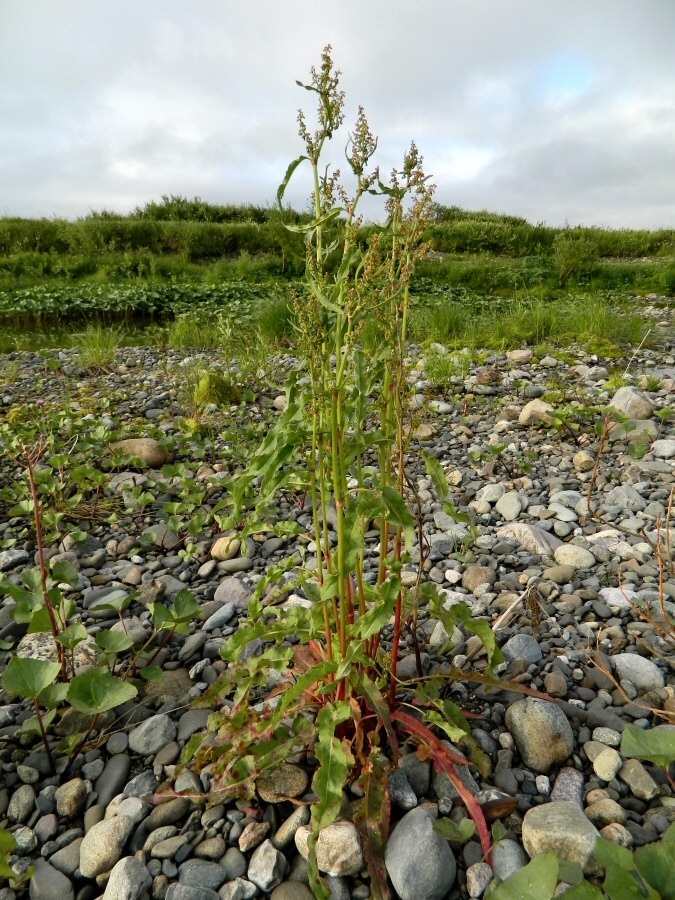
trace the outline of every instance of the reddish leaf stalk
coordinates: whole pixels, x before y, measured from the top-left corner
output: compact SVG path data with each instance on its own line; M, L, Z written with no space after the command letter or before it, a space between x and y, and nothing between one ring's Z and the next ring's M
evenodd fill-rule
M433 757L435 768L446 773L454 785L471 816L477 828L486 860L491 864L490 857L491 844L489 830L482 810L476 799L461 780L454 765L470 765L470 761L446 747L441 741L425 724L404 711L397 709L392 714L392 718L403 726L407 731L429 747Z
M38 701L34 700L35 706L36 716L47 755L52 773L56 774L56 768L55 763L42 718Z

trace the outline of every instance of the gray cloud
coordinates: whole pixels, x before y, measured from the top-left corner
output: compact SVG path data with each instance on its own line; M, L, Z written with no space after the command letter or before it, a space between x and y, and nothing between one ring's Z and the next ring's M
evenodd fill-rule
M165 193L197 195L214 202L271 202L288 161L301 152L294 121L298 105L312 106L311 97L295 87L294 79L307 79L310 64L318 65L322 46L330 40L348 98L349 118L363 102L380 141L380 163L384 172L398 163L410 140L415 139L436 182L439 202L519 214L538 221L655 227L675 225L675 183L672 176L675 141L675 4L670 0L549 0L429 0L415 4L395 0L248 0L247 4L220 0L59 0L0 0L0 215L84 216L91 209L127 210ZM287 197L295 206L304 206L310 184L301 181ZM332 161L340 165L345 134L332 153Z

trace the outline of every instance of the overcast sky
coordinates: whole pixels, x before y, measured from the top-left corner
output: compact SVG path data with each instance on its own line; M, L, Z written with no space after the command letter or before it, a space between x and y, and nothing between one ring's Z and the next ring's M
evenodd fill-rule
M126 211L169 193L216 202L270 204L289 161L302 151L294 122L299 105L313 112L313 98L296 86L320 60L322 47L330 41L347 97L347 120L352 122L361 103L379 140L379 161L384 172L396 165L412 139L418 144L442 204L522 215L532 221L634 227L675 227L675 0L268 0L0 0L0 215L80 217L92 210ZM296 208L305 208L310 187L301 179L287 197ZM344 140L331 150L331 162L341 164Z

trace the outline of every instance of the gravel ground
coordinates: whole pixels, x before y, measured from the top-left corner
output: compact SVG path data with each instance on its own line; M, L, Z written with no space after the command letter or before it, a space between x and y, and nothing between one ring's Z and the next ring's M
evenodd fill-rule
M675 358L667 343L660 351L640 350L631 361L627 387L608 386L609 368L629 363L597 359L578 347L534 359L529 349L486 358L444 392L427 383L419 351L411 348L418 402L433 396L424 407L417 443L440 461L449 476L456 508L473 516L475 534L448 518L423 471L412 468L430 550L423 567L449 606L461 600L490 622L514 607L498 634L505 660L499 674L554 697L554 703L456 682L450 697L478 714L471 721L474 738L490 760L489 774L467 769L462 776L487 809L497 810L507 834L493 854L494 872L502 878L551 846L592 870L589 854L598 833L629 848L655 841L675 819L675 798L663 771L620 755L622 731L628 722L642 728L669 727L653 709L675 716L675 668L671 647L634 607L659 601L659 579L666 612L675 613L675 573L660 568L654 550L657 520L665 518L675 481L675 430L663 411L674 405ZM294 764L259 789L259 803L207 805L208 779L176 765L189 736L205 729L208 710L190 707L225 668L219 648L247 616L247 599L266 570L295 552L297 538L265 537L239 545L207 530L190 559L178 553L185 544L166 528L163 507L173 490L141 508L128 492L132 481L151 491L167 448L205 490L204 505L211 509L222 497L221 473L236 469L248 433L278 414L279 390L267 388L228 411L210 410L205 434L187 425L185 353L135 348L120 351L111 372L95 375L80 370L74 351L61 352L56 372L39 354L11 353L0 364L0 421L23 422L69 403L73 416L111 430L114 439L146 438L134 451L148 460L140 469L108 471L100 508L118 511L118 522L83 518L84 542L53 542L47 553L73 562L80 582L69 594L77 603L79 617L92 635L116 624L102 605L113 596L135 595L126 614L140 642L150 629L148 603L161 597L169 604L187 586L201 605L188 636L174 637L159 657L164 677L108 718L67 779L51 775L41 744L16 732L32 710L0 692L0 827L11 829L19 845L11 859L16 871L34 865L31 898L158 898L198 900L267 896L284 900L310 898L305 862L309 808L277 797L308 798L311 773ZM434 817L462 818L451 783L410 751L391 778L392 830L385 862L398 898L480 897L492 876L475 839L460 847L433 832ZM588 515L588 492L600 445L595 434L576 438L545 424L552 390L604 407L611 402L638 424L628 436L613 433L596 471L592 517ZM335 898L368 898L370 889L357 830L344 818L322 834L318 857ZM424 668L432 675L471 656L475 645L461 629L451 636L423 611L419 630ZM0 501L0 571L14 582L34 560L36 546L23 520ZM0 638L20 642L25 655L37 653L37 640L14 622L8 596L0 608ZM311 531L308 508L284 498L277 513ZM165 785L190 794L156 806L148 798ZM404 639L399 672L415 674L412 639ZM0 468L0 486L7 490L19 472L6 458ZM375 536L367 554L367 577L376 568ZM639 434L644 445L640 459L628 452ZM27 893L0 886L0 900ZM79 722L64 721L60 728L77 730ZM496 443L505 445L501 455L489 454ZM590 649L606 671L590 663ZM10 657L0 652L0 669Z

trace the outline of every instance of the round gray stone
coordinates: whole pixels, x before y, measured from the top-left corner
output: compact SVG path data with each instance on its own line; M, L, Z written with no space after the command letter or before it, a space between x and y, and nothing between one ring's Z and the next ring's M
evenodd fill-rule
M80 849L80 870L83 878L93 878L112 869L122 855L123 849L134 827L134 823L132 819L122 816L115 816L97 823L90 829L84 837Z
M566 715L553 703L529 697L511 705L507 711L505 719L507 727L514 739L524 764L539 774L546 774L555 766L564 763L570 756L574 748L574 735Z
M432 815L425 808L415 808L407 813L395 827L388 842L385 854L385 863L387 871L400 900L418 900L423 897L427 900L441 900L454 885L456 874L456 862L448 842L434 831Z
M530 809L525 815L522 826L522 834L523 846L531 858L549 850L555 850L562 859L579 863L587 874L596 870L592 855L599 833L580 808L573 802L552 802Z
M619 680L628 680L635 686L639 693L652 690L657 691L664 687L664 676L661 670L653 661L633 653L621 653L612 657L612 662Z
M142 900L148 895L152 885L152 879L145 865L135 857L128 856L119 860L113 868L103 896L103 900Z
M129 747L131 751L142 756L154 755L167 744L174 740L177 733L176 724L165 714L157 714L147 719L132 730L129 736Z

